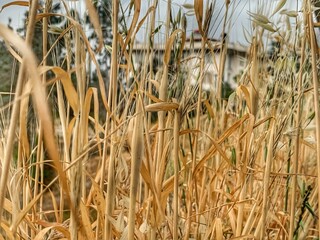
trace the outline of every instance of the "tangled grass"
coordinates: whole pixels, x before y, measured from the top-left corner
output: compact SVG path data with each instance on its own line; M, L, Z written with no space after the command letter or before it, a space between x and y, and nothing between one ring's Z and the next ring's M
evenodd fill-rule
M140 18L141 0L134 0L134 10L128 31L120 34L117 21L113 21L113 32L110 79L103 79L95 53L79 21L67 9L64 16L69 24L56 38L64 39L66 54L63 66L49 66L46 56L57 46L47 47L49 17L58 14L50 12L50 0L39 8L37 0L29 3L13 2L4 7L19 4L29 5L29 12L26 35L23 39L4 25L0 25L0 36L7 44L8 54L12 54L19 63L19 74L15 82L14 98L0 109L2 117L0 151L0 239L315 239L319 237L319 222L320 124L318 90L319 49L317 45L311 1L303 1L301 11L283 10L286 1L280 1L271 14L251 13L253 28L246 64L235 89L228 99L222 99L221 94L227 50L226 40L222 39L221 44L213 46L208 34L214 7L210 1L205 8L202 0L195 0L193 5L185 6L193 9L201 36L201 50L188 57L184 51L189 41L183 28L185 19L181 17L173 30L170 17L166 19L165 48L159 70L156 74L152 71L156 52L153 42L156 29L155 17L159 1L152 2L147 14ZM135 69L132 56L137 32L144 22L149 22L142 66L139 70ZM215 66L218 74L216 90L208 92L201 89L209 58L214 58L217 50L221 60ZM43 42L43 59L36 59L31 47L35 23L42 22ZM87 0L86 6L101 49L104 45L97 12L91 1ZM96 64L98 87L89 86L87 59ZM278 50L273 57L266 56L266 42L278 36ZM286 26L278 27L270 21L278 13L297 22L288 21ZM112 5L112 19L119 20L119 0L113 0ZM54 169L55 175L46 180L48 165ZM196 85L190 83L194 71L199 72ZM28 124L31 115L35 126ZM227 12L231 2L225 1ZM225 20L223 32L227 31Z

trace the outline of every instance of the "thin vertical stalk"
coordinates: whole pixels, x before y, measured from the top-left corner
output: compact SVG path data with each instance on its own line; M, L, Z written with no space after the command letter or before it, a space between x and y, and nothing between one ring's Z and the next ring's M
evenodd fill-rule
M252 44L253 50L252 65L250 70L251 80L250 90L251 102L251 106L252 114L256 117L257 114L258 98L256 89L258 81L258 71L259 67L258 56L258 46L257 37L255 37L254 39L253 37L253 42Z
M76 210L73 212L71 212L70 219L70 227L69 227L71 238L77 240L78 238L78 233L79 221L78 215L79 215L78 211L80 202L80 192L79 194L80 188L80 175L81 167L79 163L80 162L79 160L70 170L70 188L71 192L70 192L72 203L72 207ZM77 119L73 131L72 148L71 159L73 160L77 158L78 148L78 140L80 137L79 128L80 128L79 124L79 119Z
M160 191L162 184L163 178L162 180L163 174L163 172L159 171L159 170L163 164L161 163L162 159L164 144L165 132L164 134L165 124L165 120L166 112L164 111L159 111L158 114L158 130L159 128L158 137L157 153L156 164L156 168L153 172L157 172L156 179L156 189L157 193L156 194L160 195ZM159 93L159 97L162 101L166 102L167 98L168 78L168 66L166 65L164 66L163 75L161 81L160 89ZM156 235L157 227L158 226L152 226L152 240L154 240ZM155 212L155 217L160 216Z
M43 159L43 150L42 146L43 140L43 128L41 120L39 121L38 132L38 137L37 150L35 172L35 179L33 197L34 198L36 197L39 191L39 185L40 187L40 191L44 190L43 189L43 166L44 168ZM42 65L45 67L47 64L47 60L46 56L48 52L47 46L48 44L48 18L44 16L43 20L42 35L42 54L43 58L42 61ZM45 1L44 13L48 13L50 10L52 6L52 1L50 0L46 2ZM40 212L42 212L43 201L43 197L41 195L40 199L39 208ZM42 80L44 84L46 81L46 74L42 74ZM33 215L33 223L36 219L36 216ZM33 232L31 237L33 240L35 236ZM41 176L40 185L39 182L39 174ZM43 216L41 213L40 218L41 220Z
M200 121L202 98L202 88L205 71L205 55L207 39L208 32L212 15L212 11L213 5L208 3L207 4L207 8L204 23L202 23L202 13L203 9L201 8L202 4L199 5L200 8L197 7L198 13L197 11L198 21L199 28L203 29L201 39L201 51L200 62L198 86L199 87L198 91L198 95L196 112L197 114L195 118L195 129L200 131ZM192 174L196 165L196 160L198 152L198 147L199 133L196 133L194 139L194 144L192 147L192 157L191 170L188 177L188 186L192 187L188 190L189 197L189 201L187 204L187 220L185 240L189 239L189 237L191 226L191 220L192 204L193 198L192 196L195 192L195 197L197 202L199 202L197 191L196 182L194 182L192 178ZM199 224L196 228L198 229Z
M65 110L65 106L63 98L62 88L60 82L56 82L57 99L59 107L58 109L60 121L61 121L61 124L62 130L63 128L66 133L68 119L67 121L67 114ZM63 154L62 156L64 160L64 165L65 169L67 167L66 165L71 163L70 158L70 153L69 148L67 142L68 144L67 134L64 134L63 137L64 143ZM59 213L57 221L61 223L63 221L63 217L64 211L63 212L64 206L64 202L63 191L64 190L60 189L60 196ZM67 60L67 68L69 68L70 64L69 60ZM67 59L71 59L68 57L69 55L67 50ZM42 165L42 167L42 173L44 170ZM42 134L43 136L43 131Z
M228 13L230 1L228 0L226 2L226 11L224 16L224 20L222 33L221 38L220 56L219 69L218 78L217 97L219 100L221 97L222 85L224 74L225 65L227 49L227 41L228 37L226 36L225 35L225 30L227 22Z
M298 165L300 150L301 119L301 115L302 93L302 89L303 69L305 58L305 37L303 37L302 42L301 54L300 63L300 68L298 78L298 97L297 102L298 100L297 106L296 121L296 125L297 133L294 140L294 150L292 176L292 189L291 194L290 217L290 226L288 234L289 234L289 240L292 240L295 226L296 203L297 193L296 189L297 187L297 177ZM304 26L306 26L306 20L305 22ZM305 20L308 18L304 17Z
M19 73L17 83L14 101L10 121L7 138L6 146L4 152L4 158L2 162L3 163L2 168L0 184L0 224L1 222L3 205L4 203L4 199L6 195L6 186L11 160L14 143L15 134L15 130L20 110L20 103L18 99L20 98L24 84L25 77L26 71L26 66L27 64L25 60L23 60ZM32 41L34 33L35 25L35 19L37 12L38 4L38 0L31 1L31 5L29 15L29 21L26 33L26 43L31 46Z
M70 118L70 108L66 108L64 102L63 98L62 87L60 82L57 82L57 88L58 104L60 101L60 103L62 107L59 107L59 114L61 121L61 125L66 131ZM72 54L71 37L71 32L67 32L64 36L64 40L66 47L66 67L70 80L71 78L71 72L72 58L73 52ZM64 138L64 154L63 156L65 160L64 167L66 168L68 164L72 163L71 162L71 155L70 146L67 145L68 141L66 135ZM63 194L63 189L60 189L60 196L59 213L59 217L58 221L63 223L64 208L65 202ZM70 177L70 174L68 174L68 177Z
M149 79L154 79L153 67L154 67L153 61L154 59L154 35L155 23L156 11L158 4L158 0L154 0L154 1L153 5L155 9L151 14L151 19L149 35L150 38L148 42L149 43L148 50L148 52L150 48L149 63L150 75ZM148 117L147 118L148 124L147 128L149 129L151 126L151 119L152 113L148 113ZM152 85L149 81L148 83L148 90L149 94L152 94ZM149 97L148 104L151 104L152 102L150 98Z
M157 164L156 169L159 169L161 162L163 152L164 138L164 133L163 129L165 128L165 111L159 111L158 113L159 129L158 137L157 158ZM168 66L165 64L162 76L159 92L159 97L164 103L167 99L168 87ZM169 38L170 24L171 4L171 0L169 0L167 4L167 9L166 30L166 42ZM158 182L163 181L160 179L158 179Z
M76 119L75 126L73 130L72 156L72 161L77 158L84 146L84 136L83 117L85 116L83 113L84 106L83 106L85 86L85 78L83 75L82 69L86 67L83 64L83 53L80 49L83 49L83 45L80 38L80 34L78 30L75 30L74 37L75 35L75 49L79 49L79 50L75 52L75 56L76 74L79 100L80 108L80 113L74 113L79 114ZM75 211L71 212L70 221L70 226L71 238L76 240L79 236L78 232L80 221L79 215L80 203L81 198L83 193L82 188L83 181L82 176L83 170L82 161L81 157L74 165L70 170L70 180L72 203Z
M174 130L173 134L174 140L173 154L174 162L174 196L173 215L174 213L173 220L173 240L177 240L178 238L179 219L178 215L179 207L179 198L178 194L179 186L179 138L180 118L180 114L179 110L175 110L174 123Z
M320 115L319 94L318 72L317 63L317 58L318 58L317 54L318 48L314 31L314 26L312 13L311 8L311 1L309 0L308 3L308 16L309 34L311 45L311 54L312 76L313 81L314 101L315 116L316 126L316 143L317 163L317 167L318 179L317 177L318 185L318 202L320 202ZM320 221L318 221L318 237L320 237ZM320 208L318 207L319 214L318 215L320 214Z
M141 78L141 89L145 88L151 96L152 94L152 86L151 81L144 81L144 79L150 79L148 80L154 79L153 68L154 53L153 55L154 38L155 20L156 8L158 4L158 0L154 0L153 7L154 5L154 11L151 12L151 21L149 29L149 33L145 37L145 42L147 42L146 47L145 60L143 63L141 75L140 80ZM150 175L153 175L155 171L154 171L152 166L152 162L153 157L150 150L150 135L146 134L146 138L147 152L149 161L147 162L148 170L154 172ZM148 133L151 126L151 119L152 113L148 112L144 120L145 124L145 131ZM141 181L141 186L140 190L145 192L145 196L149 195L148 194L148 187ZM152 99L144 97L144 101L147 105L152 103ZM141 198L139 202L143 202ZM135 41L132 41L132 45L133 43ZM147 72L149 68L149 73ZM132 47L130 50L132 51Z
M38 135L37 154L37 160L35 178L35 182L33 198L35 198L39 192L39 185L40 187L40 192L42 192L44 183L43 184L44 176L44 171L43 156L44 158L43 151L43 130L42 125L40 120L38 131ZM43 197L41 196L39 201L40 201L39 205L39 209L41 213L42 213L43 209ZM39 218L42 219L44 215L40 214ZM38 181L40 175L40 184Z
M156 169L160 169L162 163L161 163L164 145L164 141L165 133L164 135L165 123L165 115L166 115L165 111L159 111L158 114L158 127L159 131L157 137L158 142L156 160L156 167L155 171L156 173ZM160 99L165 102L167 100L168 90L168 67L165 63L164 67L160 85L159 94L159 99ZM166 37L166 42L169 38L170 30L170 26L171 4L171 0L168 0L167 5L166 31L165 35ZM157 194L160 194L160 189L159 189L162 184L162 173L156 175L156 188ZM152 230L151 236L152 240L155 239L157 228L156 230L156 226L152 226Z
M135 216L136 202L140 172L141 163L142 163L144 143L143 142L143 123L142 125L143 119L142 109L143 111L142 103L139 95L137 95L137 105L135 122L133 135L132 142L132 151L131 172L130 195L129 215L128 224L128 239L134 239L135 221L136 220Z
M200 65L200 71L199 69L200 74L198 83L199 87L198 94L197 107L197 111L195 128L196 130L200 130L200 121L201 107L202 89L202 85L204 76L205 56L205 49L206 39L203 35L202 39ZM198 146L198 141L199 137L197 132L195 136L193 148L192 163L191 170L189 173L188 182L188 186L196 186L196 183L193 183L192 176L192 174L196 165L196 161ZM185 240L189 239L190 230L191 226L191 221L192 203L192 199L193 191L197 191L197 189L191 187L189 190L190 197L188 198L190 199L187 207L188 209L186 231Z
M254 115L250 115L248 125L246 128L247 132L247 135L241 159L240 163L241 162L242 163L241 170L239 173L239 184L242 188L240 192L239 200L240 202L245 200L247 193L248 185L247 187L248 182L246 170L247 170L248 162L249 157L250 159L250 154L251 150L253 134L253 127L255 119ZM236 230L236 237L240 237L243 230L244 208L244 204L240 204L238 207L237 223Z
M154 67L153 63L154 57L154 31L155 27L156 11L158 4L158 0L154 0L153 3L154 10L151 14L151 20L149 29L149 33L147 36L148 40L147 41L147 45L146 60L143 73L142 74L142 80L145 79L145 70L149 67L150 71L148 77L149 80L154 79L153 67ZM149 111L144 119L145 125L146 150L147 160L148 158L147 166L151 176L155 176L156 168L156 164L153 164L154 155L152 154L151 145L151 140L149 134L148 134L151 127L151 121L152 113ZM145 196L151 197L153 194L145 183ZM152 86L151 81L148 81L146 85L147 85L148 90L147 90L150 95L152 95ZM150 211L152 203L149 202L147 209L146 217L150 216L150 213L153 214L152 211ZM147 105L152 104L152 100L149 98L145 99ZM155 231L152 230L153 236L155 235ZM150 234L148 238L151 238Z
M266 161L265 166L263 181L263 194L262 211L261 222L260 239L264 239L265 234L265 230L267 222L267 218L269 205L269 199L268 201L269 196L269 192L270 174L272 165L273 155L274 139L275 127L274 120L273 117L270 121L271 132L270 133L268 147L267 157Z
M106 202L105 230L105 234L104 239L112 239L112 233L111 224L108 218L112 216L114 205L115 178L115 167L116 141L116 137L114 133L116 128L116 123L114 118L111 118L111 133L113 133L111 137L110 156L108 170L108 184ZM117 90L118 66L118 24L119 0L114 0L112 3L112 29L113 35L112 48L111 71L110 85L109 92L109 96L111 96L110 102L111 106L111 114L115 115L116 108ZM105 140L104 152L106 152L106 147L107 141Z

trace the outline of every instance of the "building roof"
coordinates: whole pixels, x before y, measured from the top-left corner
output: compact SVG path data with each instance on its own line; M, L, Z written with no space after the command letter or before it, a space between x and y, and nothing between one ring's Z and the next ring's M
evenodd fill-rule
M190 41L190 39L187 39L185 43L184 51L187 51L192 50L197 51L201 50L201 44L202 44L200 39L193 40L193 42ZM237 43L227 43L228 51L229 51L246 54L248 52L248 48L245 46L241 44ZM142 51L146 50L147 46L147 44L146 43L142 43L137 41L134 45L133 47L133 51ZM208 40L211 47L215 50L219 51L221 47L221 41L213 40ZM153 49L157 51L164 51L165 49L165 44L163 43L156 43L153 45Z

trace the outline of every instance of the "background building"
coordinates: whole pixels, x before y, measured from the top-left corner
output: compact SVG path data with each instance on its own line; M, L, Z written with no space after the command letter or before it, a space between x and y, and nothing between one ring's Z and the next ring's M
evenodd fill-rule
M247 60L247 54L248 48L238 43L226 43L226 49L223 78L223 83L228 85L234 89L237 85L236 77L244 70ZM206 46L205 63L205 67L203 83L203 90L216 92L217 86L221 61L220 61L222 40L209 39ZM191 84L195 84L197 82L200 75L200 63L199 54L201 50L201 39L195 31L194 37L186 39L182 60L182 68L190 73L190 78L188 78ZM147 45L143 43L137 42L133 48L133 65L137 71L144 63ZM157 43L153 45L154 53L154 62L161 68L163 56L165 51L165 44Z

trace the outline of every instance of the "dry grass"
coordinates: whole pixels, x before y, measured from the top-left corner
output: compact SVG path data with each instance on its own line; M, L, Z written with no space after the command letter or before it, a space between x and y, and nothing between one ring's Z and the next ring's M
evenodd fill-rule
M283 0L273 9L250 14L253 21L247 64L238 81L238 86L228 99L222 99L220 91L204 92L202 86L209 58L214 58L215 50L220 51L220 62L214 65L218 73L216 88L221 89L227 53L227 39L222 39L220 46L212 46L208 34L215 4L195 0L193 8L201 36L201 50L188 57L184 51L190 44L186 36L183 17L172 16L166 20L165 49L159 71L153 74L153 60L158 50L154 49L155 17L159 7L158 1L154 0L145 16L140 16L142 0L133 1L133 16L127 31L121 34L117 21L113 21L113 34L110 79L103 79L95 54L103 45L102 32L95 7L87 0L88 13L97 35L99 46L97 50L93 49L77 16L73 16L67 8L64 16L69 24L56 38L63 39L66 49L64 64L60 66L50 66L47 57L56 47L55 43L51 48L43 47L43 59L36 59L31 47L36 21L42 23L44 47L48 40L48 17L53 15L50 0L40 9L35 1L31 1L25 39L20 37L4 25L0 25L0 36L11 48L7 50L20 62L19 75L15 83L14 99L0 109L2 118L0 149L0 239L220 239L319 239L320 163L320 125L318 87L319 48L315 37L311 3L306 0L300 12L283 10ZM135 69L132 58L137 31L147 22L144 61L140 70ZM91 87L87 66L88 57L97 66L98 88ZM266 42L279 38L279 53L272 60L266 56ZM293 19L285 26L279 27L272 23L279 14L284 18ZM232 3L226 1L226 16L224 20L223 33L228 31L227 16L232 10ZM112 18L118 20L120 0L114 0ZM55 176L46 180L48 165L54 168ZM198 72L196 85L190 84L193 72ZM167 1L167 9L171 8L171 1ZM172 19L178 19L173 29ZM102 120L100 112L107 112ZM12 1L11 5L24 3ZM129 76L134 76L130 86ZM30 116L35 124L30 126ZM109 90L106 94L105 83Z

